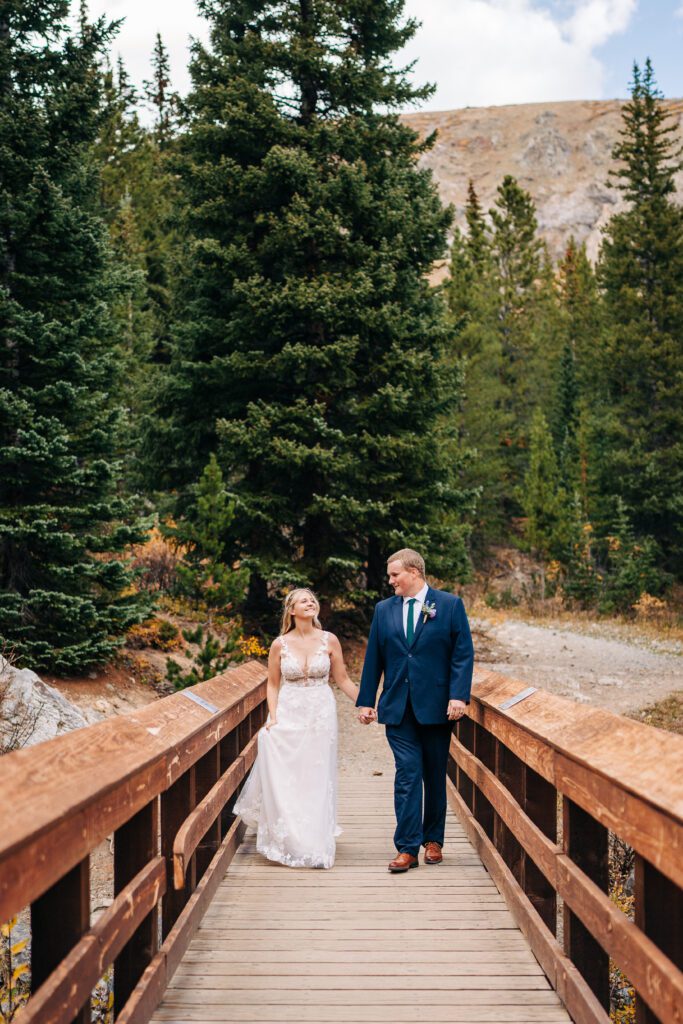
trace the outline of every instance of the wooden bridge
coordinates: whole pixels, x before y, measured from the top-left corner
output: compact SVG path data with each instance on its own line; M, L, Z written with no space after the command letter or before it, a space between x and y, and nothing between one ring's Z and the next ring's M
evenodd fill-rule
M251 1021L380 1022L563 1022L607 1024L611 959L635 987L637 1024L683 1021L683 739L537 690L525 697L522 683L478 670L469 717L457 724L451 748L446 859L443 865L393 877L385 871L392 825L391 775L341 778L340 821L344 829L333 871L290 870L263 861L230 808L255 755L256 734L265 719L265 680L262 666L250 663L143 709L12 754L0 760L0 922L22 913L30 923L31 998L15 1019L18 1024L84 1024L91 1019L91 992L112 967L114 999L109 1018L120 1024ZM613 832L635 850L635 918L631 921L608 895L608 838ZM95 922L91 918L90 857L106 837L113 837L115 898Z

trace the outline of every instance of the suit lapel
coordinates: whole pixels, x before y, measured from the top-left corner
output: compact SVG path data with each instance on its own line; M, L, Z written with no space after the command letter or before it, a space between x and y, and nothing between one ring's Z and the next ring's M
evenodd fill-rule
M395 630L397 631L403 644L407 647L407 642L403 626L403 599L396 596L392 610L393 622Z
M425 621L425 617L422 613L424 606L423 604L418 621L415 626L413 641L410 648L414 647L421 632L424 627ZM425 602L430 601L432 593L431 588L428 588L427 594L425 598Z

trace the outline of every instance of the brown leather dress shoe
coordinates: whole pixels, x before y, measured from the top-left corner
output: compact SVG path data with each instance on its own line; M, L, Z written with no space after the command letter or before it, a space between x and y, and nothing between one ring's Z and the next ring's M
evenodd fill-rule
M440 844L434 841L430 841L425 844L425 856L424 858L425 864L439 864L443 861L442 849Z
M392 873L402 873L419 866L419 862L417 857L404 852L405 853L399 853L397 857L389 863L388 870Z

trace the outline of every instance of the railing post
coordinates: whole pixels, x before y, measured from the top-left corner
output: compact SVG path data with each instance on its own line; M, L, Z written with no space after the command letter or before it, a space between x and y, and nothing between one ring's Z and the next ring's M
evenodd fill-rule
M155 798L114 833L114 891L117 895L146 864L158 854L159 844L159 822L158 799ZM157 951L158 945L158 908L154 908L133 934L114 962L114 1012L116 1016L120 1013L145 969Z
M495 773L495 739L489 731L474 721L474 755L490 770ZM473 815L482 827L489 838L493 839L495 814L492 805L479 789L475 785L473 796Z
M555 843L557 839L557 792L554 786L526 764L524 770L524 810L529 817L543 833ZM524 853L523 887L532 904L552 933L557 934L557 899L554 887L546 878L532 859Z
M220 773L224 774L231 766L239 754L238 735L238 729L234 728L223 737L219 744L219 753ZM220 816L220 824L221 838L225 837L234 820L233 807L241 787L238 787L223 809Z
M474 723L469 717L465 716L458 720L456 727L457 740L469 751L473 753L474 747ZM456 786L461 796L471 812L474 806L474 787L472 782L464 771L458 767L456 774Z
M170 881L173 877L173 844L179 828L196 805L195 792L195 770L191 768L178 778L161 796L161 855L166 859L167 877ZM162 900L162 939L166 938L195 887L195 857L193 856L187 870L185 888L176 890L170 883Z
M640 855L635 855L635 923L664 953L678 968L683 968L683 891ZM636 1024L660 1024L659 1018L653 1013L640 995L636 993Z
M525 788L525 763L500 741L495 741L495 773L502 784L506 787L522 808L525 802L524 792ZM524 852L520 844L506 824L496 814L494 822L494 842L498 851L520 885L523 885Z
M609 879L608 830L568 797L563 797L563 848L568 857L604 892L608 891ZM564 903L564 950L580 972L603 1007L608 1011L610 1004L609 981L609 957L580 920Z
M195 799L197 804L202 800L218 780L220 773L220 754L219 745L212 747L197 763L195 767ZM219 815L214 824L210 827L197 849L196 854L196 874L197 880L201 879L220 845L221 839Z
M90 926L90 881L89 856L81 861L33 903L31 907L31 991L35 992L61 962ZM91 1014L91 1003L89 999L74 1019L74 1024L90 1024Z

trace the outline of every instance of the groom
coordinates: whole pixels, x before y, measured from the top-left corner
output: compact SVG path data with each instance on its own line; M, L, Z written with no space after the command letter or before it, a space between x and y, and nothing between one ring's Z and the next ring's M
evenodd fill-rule
M452 725L464 714L470 695L474 654L468 621L461 598L432 588L426 583L424 558L413 549L402 549L388 558L388 578L396 596L377 603L373 617L357 703L360 721L365 724L377 719L386 726L386 734L395 758L394 800L397 823L394 839L398 854L388 865L389 872L398 873L418 867L419 846L425 845L425 864L441 864L446 812L446 771ZM376 713L374 706L381 675L385 680Z

